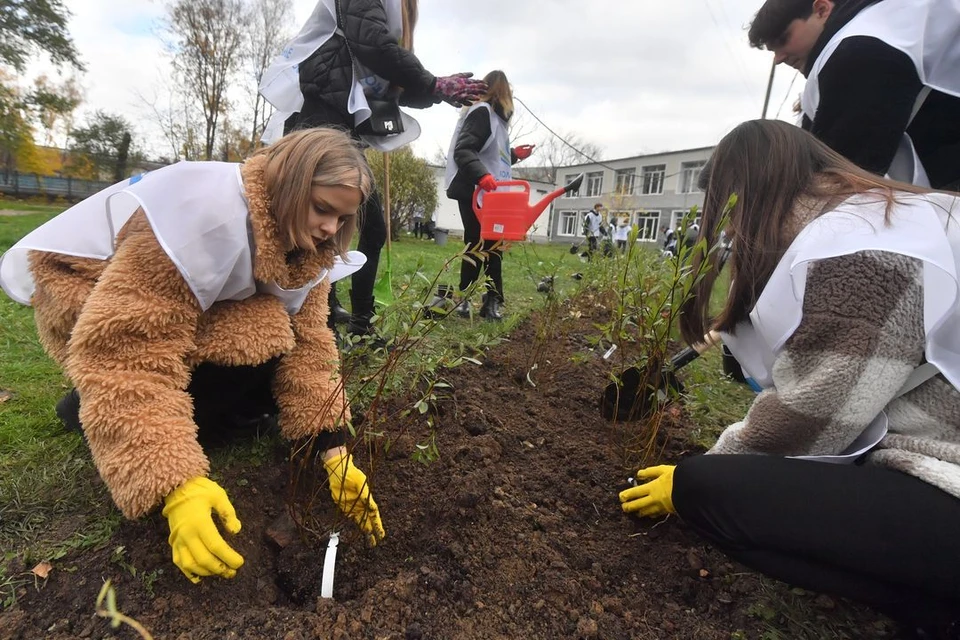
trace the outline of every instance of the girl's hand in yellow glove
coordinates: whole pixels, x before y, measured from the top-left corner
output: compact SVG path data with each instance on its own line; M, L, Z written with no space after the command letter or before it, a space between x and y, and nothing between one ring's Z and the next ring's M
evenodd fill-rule
M324 460L324 467L328 473L331 493L334 501L344 514L352 518L366 535L371 546L375 546L385 535L378 508L370 493L368 481L364 473L354 466L351 456L343 450Z
M168 541L172 549L173 563L195 584L200 582L200 576L215 575L232 579L244 562L243 558L225 542L212 518L212 512L216 511L226 531L234 535L241 530L241 522L236 518L236 513L225 492L219 485L205 477L198 477L187 481L168 495L165 499L165 507L162 512L167 519L171 531Z
M619 497L624 512L635 513L645 517L658 517L668 514L676 513L672 501L673 479L675 465L660 465L639 470L636 475L637 480L648 480L648 482L620 492Z

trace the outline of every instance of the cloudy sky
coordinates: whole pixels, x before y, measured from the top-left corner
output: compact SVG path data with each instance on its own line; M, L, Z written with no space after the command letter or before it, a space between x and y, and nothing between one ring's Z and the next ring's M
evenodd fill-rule
M421 62L436 75L472 70L479 76L497 67L508 74L517 97L554 131L573 133L600 146L606 159L659 151L713 145L738 122L760 116L773 54L749 48L745 29L762 0L684 0L677 2L642 0L488 0L479 3L460 0L421 0L415 47ZM155 135L142 96L162 98L168 67L156 30L164 9L164 0L65 0L73 15L68 26L88 69L81 79L85 92L85 111L100 109L126 116L143 136ZM433 157L438 149L446 150L457 118L456 110L444 104L416 113L424 133L414 147L422 156ZM790 107L804 84L791 68L778 67L768 114L790 120ZM535 142L547 135L518 104L527 137L516 142ZM294 0L296 29L306 19L315 0Z

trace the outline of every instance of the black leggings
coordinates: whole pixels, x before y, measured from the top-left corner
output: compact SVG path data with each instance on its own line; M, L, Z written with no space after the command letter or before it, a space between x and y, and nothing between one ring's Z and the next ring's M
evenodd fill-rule
M464 242L472 250L480 249L483 253L483 260L477 255L472 255L473 261L461 260L459 291L465 291L484 274L489 278L486 291L495 293L500 302L504 301L502 275L502 253L501 249L491 250L497 241L485 240L481 242L481 225L472 209L472 195L470 199L457 199L461 219L464 227Z
M381 250L386 241L386 227L380 197L378 191L373 191L362 209L359 223L357 250L364 254L367 260L363 267L351 276L350 298L351 302L351 313L359 324L367 325L374 312L374 293ZM331 288L329 300L331 309L337 302L336 283Z
M807 589L834 594L862 602L909 624L945 624L960 615L960 500L943 491L912 476L881 467L841 465L757 455L704 455L682 461L676 468L672 498L677 512L693 529L736 560L770 576Z

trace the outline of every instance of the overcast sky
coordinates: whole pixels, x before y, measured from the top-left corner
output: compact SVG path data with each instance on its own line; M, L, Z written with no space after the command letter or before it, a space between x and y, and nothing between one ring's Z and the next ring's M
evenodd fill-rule
M438 76L467 70L481 76L491 69L505 70L517 96L553 130L573 133L600 146L606 159L653 152L713 145L739 121L760 117L772 54L749 48L745 29L762 0L683 0L677 3L646 0L490 0L469 3L462 0L421 0L414 49L426 68ZM88 70L81 78L86 100L82 113L98 109L126 116L145 137L153 127L138 95L158 95L169 68L155 29L164 11L163 0L66 0L73 15L68 26ZM425 111L413 111L424 132L414 148L421 155L432 158L438 149L446 150L458 115L455 109L443 103ZM791 120L791 106L804 85L802 80L792 69L781 66L777 71L768 114ZM515 142L537 142L546 132L525 115L526 138ZM295 0L296 29L313 9L314 0Z

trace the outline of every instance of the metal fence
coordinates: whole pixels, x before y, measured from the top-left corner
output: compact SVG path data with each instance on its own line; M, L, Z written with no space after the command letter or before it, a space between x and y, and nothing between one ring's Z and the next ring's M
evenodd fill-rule
M109 186L113 182L81 179L68 177L44 176L13 171L0 171L0 193L19 198L37 196L51 198L59 197L71 201L78 201L96 193Z

